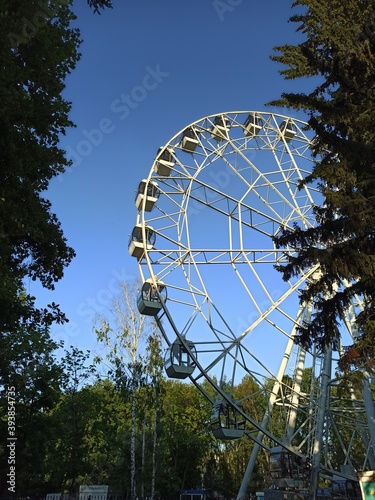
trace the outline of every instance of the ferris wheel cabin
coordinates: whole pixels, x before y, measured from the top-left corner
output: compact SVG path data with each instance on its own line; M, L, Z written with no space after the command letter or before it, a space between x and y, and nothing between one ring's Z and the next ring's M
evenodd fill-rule
M280 126L280 131L282 135L282 136L287 143L291 141L295 135L296 133L296 128L292 120L288 119L283 121Z
M245 135L249 137L253 137L257 135L258 134L262 127L259 115L256 113L253 113L249 114L244 124L244 131Z
M166 352L164 366L168 377L176 379L185 379L195 371L195 363L180 340L177 338L170 346ZM186 345L195 358L197 356L196 349L193 342L185 340Z
M135 199L135 203L138 211L143 208L144 198L145 202L144 208L146 212L151 212L160 195L160 191L157 183L151 181L147 182L144 178L140 183L138 187Z
M137 300L137 306L140 313L144 315L152 316L156 316L163 307L163 303L167 300L167 290L164 283L160 282L155 286L151 280L146 280L143 285L140 293Z
M245 428L245 421L242 415L229 403L223 400L220 400L214 403L211 416L211 430L215 438L221 440L231 440L243 437Z
M164 149L164 151L162 147L158 150L155 166L155 172L161 176L168 177L170 174L175 162L173 154L173 148L168 148Z
M214 120L213 125L211 128L211 136L218 141L227 140L228 138L229 123L228 120L224 120L223 116L216 116Z
M310 465L307 460L285 449L281 446L277 446L272 448L271 447L269 460L270 464L270 471L272 479L273 487L278 489L289 488L300 488L304 486L305 482L309 475Z
M188 127L183 133L181 143L181 148L185 151L189 153L193 153L199 143L198 139L197 138L197 134L193 127Z
M150 226L145 228L146 242L143 241L142 226L138 223L133 229L129 239L128 249L131 256L135 257L140 260L144 254L145 249L150 250L152 249L155 243L156 239L156 235L154 231Z

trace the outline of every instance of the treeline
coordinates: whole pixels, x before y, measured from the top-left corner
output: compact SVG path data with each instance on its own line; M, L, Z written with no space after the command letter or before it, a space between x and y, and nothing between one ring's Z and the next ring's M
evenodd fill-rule
M247 437L236 441L222 442L215 439L210 430L211 403L191 384L165 378L160 363L151 367L149 357L137 362L136 370L139 375L135 392L135 418L133 430L132 407L134 384L134 373L130 364L122 366L122 370L109 369L103 374L103 363L92 365L89 354L72 347L57 359L56 353L58 345L51 340L47 331L32 332L25 330L9 339L1 369L0 469L0 491L4 499L12 491L17 495L42 495L53 492L77 492L80 484L109 484L131 497L131 486L139 498L151 497L164 498L177 497L182 489L208 489L212 495L216 492L226 497L236 497L251 451L252 443ZM267 475L266 458L263 454L251 485L251 493L262 488ZM9 442L16 443L13 453L15 484L9 491ZM135 484L131 485L131 460L132 432L135 436ZM14 414L15 440L9 441L9 416ZM246 380L239 390L246 391Z

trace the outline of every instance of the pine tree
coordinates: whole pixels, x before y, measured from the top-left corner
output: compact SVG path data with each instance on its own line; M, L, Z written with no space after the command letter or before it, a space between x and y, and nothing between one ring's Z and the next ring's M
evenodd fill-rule
M301 296L301 302L313 301L317 311L311 323L300 326L298 341L307 348L315 341L322 349L338 335L339 322L351 300L356 297L363 299L363 309L356 317L359 335L355 351L367 365L374 356L375 350L375 126L375 5L372 0L297 0L292 5L300 12L292 16L289 21L299 24L297 30L303 35L301 44L277 46L271 59L286 66L280 73L287 79L305 79L305 84L313 83L314 89L306 93L282 93L280 99L270 104L307 111L309 127L317 134L312 147L316 162L313 172L300 184L317 182L324 197L325 205L314 207L317 223L315 228L303 229L297 226L274 239L279 248L290 244L297 252L290 257L286 265L279 267L285 280L316 264L320 265L321 275L306 287Z

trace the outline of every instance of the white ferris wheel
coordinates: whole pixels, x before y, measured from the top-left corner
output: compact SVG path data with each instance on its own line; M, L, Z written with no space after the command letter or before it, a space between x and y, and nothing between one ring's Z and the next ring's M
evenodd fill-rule
M299 181L312 171L313 162L306 122L271 112L238 111L217 114L200 119L180 131L158 150L147 177L140 181L136 196L136 222L129 241L129 251L137 260L143 287L138 302L140 313L155 316L168 348L164 367L168 376L192 381L211 402L213 408L211 428L218 439L235 439L246 435L255 441L239 496L243 498L260 449L270 451L272 488L316 491L319 478L333 478L349 497L358 470L375 469L374 449L375 433L370 423L375 421L369 382L365 383L363 396L350 386L338 390L334 365L355 336L353 317L362 304L358 297L342 322L341 340L323 353L314 348L308 353L294 343L297 325L310 319L314 312L313 305L299 305L299 292L319 271L316 267L286 283L274 266L284 262L291 248L277 249L272 241L282 228L311 227L316 223L312 207L322 201L320 191L313 185L299 187ZM249 393L238 398L236 387L247 379ZM257 400L257 418L248 410L250 402ZM205 388L208 382L214 389L215 399Z

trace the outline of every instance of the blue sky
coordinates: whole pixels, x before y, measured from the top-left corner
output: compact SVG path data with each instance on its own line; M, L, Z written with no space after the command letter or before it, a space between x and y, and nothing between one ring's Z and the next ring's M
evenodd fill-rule
M96 313L105 314L118 288L120 281L135 278L137 274L136 262L128 253L128 238L137 218L134 200L135 190L140 180L147 176L158 148L190 123L210 114L237 110L284 111L264 106L267 102L280 96L283 91L301 90L301 82L286 82L278 72L281 68L269 58L275 45L299 42L301 36L295 33L296 25L287 21L292 13L291 2L284 0L267 0L263 2L244 0L188 0L113 0L113 10L106 10L99 16L92 13L84 0L76 0L74 8L83 41L81 48L82 58L74 72L68 77L65 97L72 102L71 119L77 124L62 140L62 146L73 161L70 171L52 181L47 196L62 225L65 236L77 255L52 294L36 288L38 302L41 306L53 300L59 304L70 320L70 324L52 327L53 337L83 349L95 349L96 340L92 330L92 322Z

